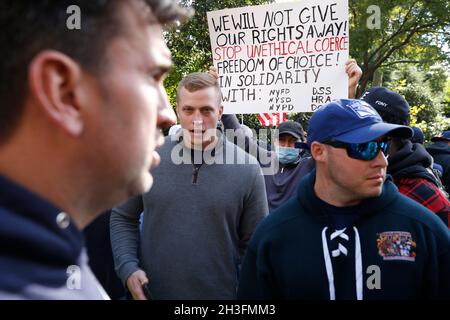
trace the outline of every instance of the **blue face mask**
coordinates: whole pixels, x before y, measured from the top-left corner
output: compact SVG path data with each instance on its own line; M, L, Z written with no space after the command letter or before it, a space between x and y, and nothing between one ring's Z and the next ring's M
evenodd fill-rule
M279 161L281 164L285 165L294 163L298 159L299 155L299 149L296 148L284 147L279 146L277 149L277 153Z

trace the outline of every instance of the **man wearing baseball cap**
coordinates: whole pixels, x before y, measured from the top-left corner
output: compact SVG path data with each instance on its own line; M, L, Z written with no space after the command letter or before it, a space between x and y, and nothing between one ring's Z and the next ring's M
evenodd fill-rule
M308 144L317 168L300 181L297 195L272 213L259 225L250 242L242 267L238 296L243 299L391 299L450 298L450 232L438 217L424 207L399 193L392 181L386 174L389 137L410 138L413 131L408 127L385 123L374 109L360 100L338 100L324 106L314 113L308 127Z
M314 163L309 155L304 149L298 147L298 143L304 144L306 141L305 133L300 123L288 120L278 125L278 137L273 142L273 149L279 162L279 170L272 175L264 175L268 203L270 211L274 210L291 198L296 196L296 191L299 180L314 169Z
M395 137L391 142L389 153L389 164L387 168L387 173L392 175L393 181L399 189L399 192L423 205L436 214L450 227L450 202L448 199L439 177L432 171L433 158L427 151L424 146L419 143L413 143L411 140L400 137ZM366 91L361 98L364 101L371 105L380 115L384 122L401 125L410 125L410 110L408 102L399 94L384 87L375 87Z
M442 180L446 188L447 192L450 192L450 130L448 130L443 132L442 136L433 137L431 140L435 143L426 149L433 157L436 163L440 164L443 168L443 173Z
M289 120L281 123L277 128L278 134L272 139L272 148L270 152L245 134L243 138L245 142L244 150L252 154L252 150L257 151L255 155L263 169L266 191L267 200L270 212L272 211L288 200L296 195L296 189L300 180L314 168L314 163L309 155L303 147L298 144L304 145L306 141L305 133L301 124L295 121ZM242 135L242 130L236 129L239 127L239 123L235 115L222 115L222 122L226 128L235 129L236 136ZM265 156L262 159L261 155Z

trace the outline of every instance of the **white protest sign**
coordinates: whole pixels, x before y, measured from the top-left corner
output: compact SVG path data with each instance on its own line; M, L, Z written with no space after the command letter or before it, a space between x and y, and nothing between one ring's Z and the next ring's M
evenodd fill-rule
M217 69L223 94L224 113L313 112L321 105L335 99L348 97L348 79L345 72L345 63L348 59L349 41L348 10L348 0L302 0L304 1L219 10L207 13L214 65Z

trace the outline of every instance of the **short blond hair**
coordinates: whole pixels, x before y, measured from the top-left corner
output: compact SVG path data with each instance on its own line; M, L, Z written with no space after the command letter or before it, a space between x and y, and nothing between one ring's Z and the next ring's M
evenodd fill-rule
M193 92L212 87L216 89L218 98L218 105L220 105L222 101L222 95L220 87L218 82L216 78L207 72L196 72L186 75L180 82L177 88L177 102L179 102L179 98L181 89L184 88L189 92Z

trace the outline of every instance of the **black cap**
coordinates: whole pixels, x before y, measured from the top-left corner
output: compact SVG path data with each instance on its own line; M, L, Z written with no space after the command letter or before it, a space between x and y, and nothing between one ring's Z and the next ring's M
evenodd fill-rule
M408 124L410 120L410 108L408 102L399 94L384 87L373 87L365 92L360 99L368 103L383 117L383 114L389 114L393 116L398 119L402 120L402 123Z
M278 126L279 134L279 135L284 134L288 134L298 139L299 140L303 140L305 137L304 131L301 125L297 122L288 120L288 121L283 122Z
M441 136L438 136L434 137L431 139L433 142L438 141L445 141L450 142L450 130L446 130L448 131L444 131Z

